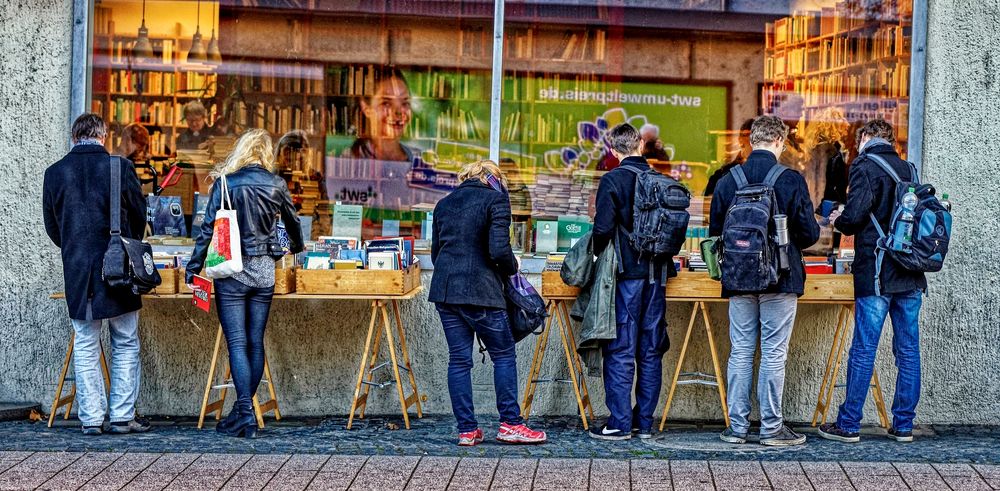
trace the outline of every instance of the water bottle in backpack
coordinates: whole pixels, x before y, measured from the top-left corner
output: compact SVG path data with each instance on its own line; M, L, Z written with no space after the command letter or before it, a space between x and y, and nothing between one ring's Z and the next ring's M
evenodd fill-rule
M900 207L899 216L893 233L892 250L899 251L910 252L911 248L915 209L918 203L918 199L915 193L915 188L910 186L900 201Z

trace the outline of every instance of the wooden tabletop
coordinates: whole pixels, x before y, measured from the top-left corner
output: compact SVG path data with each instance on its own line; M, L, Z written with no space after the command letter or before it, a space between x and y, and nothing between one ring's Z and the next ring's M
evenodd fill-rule
M409 300L414 298L424 289L421 285L404 294L396 295L389 294L383 295L374 294L368 295L352 294L348 295L328 294L302 294L294 293L273 295L272 299L291 300ZM182 299L190 300L192 296L189 292L176 294L155 295L151 294L143 296L143 300L159 300ZM65 298L65 294L60 292L50 295L50 299L60 299Z

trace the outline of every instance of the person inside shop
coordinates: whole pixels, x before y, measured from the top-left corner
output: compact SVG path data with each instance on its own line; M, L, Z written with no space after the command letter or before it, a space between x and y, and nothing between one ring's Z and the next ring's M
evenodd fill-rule
M912 165L901 159L894 147L894 129L883 119L873 119L856 131L860 155L851 165L846 205L841 212L836 210L829 216L833 226L846 236L855 236L855 254L852 266L855 297L855 328L848 359L845 400L839 408L836 422L820 425L819 436L831 440L851 443L860 441L860 426L885 319L889 315L893 331L892 349L898 371L892 408L893 419L888 438L901 442L913 441L913 422L921 388L921 373L919 331L919 317L923 294L928 290L924 273L908 271L887 257L877 266L876 249L879 233L872 220L877 221L882 230L888 230L896 202L896 182L871 156L881 157L900 176L910 176Z
M365 117L361 136L352 144L347 153L350 157L392 161L411 161L419 155L419 150L409 147L401 142L404 133L412 118L411 96L409 88L402 71L392 66L385 66L375 69L374 75L375 85L372 94L364 97L361 101L361 109Z
M647 123L640 128L640 134L643 142L642 151L642 158L664 161L670 161L670 156L666 151L662 142L659 138L659 127L655 125Z
M495 438L502 443L520 444L543 443L547 438L545 432L530 429L524 424L518 402L516 349L513 335L509 326L502 278L515 274L519 265L510 244L511 209L505 192L507 180L496 164L490 161L478 161L464 166L458 177L460 185L436 204L434 211L435 225L432 231L431 255L435 269L428 298L435 306L440 318L449 350L449 359L447 381L453 412L457 421L458 446L473 446L482 442L485 436L475 417L471 371L474 364L472 355L476 336L485 347L493 363L496 403L501 425ZM494 189L489 181L494 181L501 190Z
M819 226L815 219L807 185L802 175L796 171L780 166L778 160L786 144L788 128L782 120L773 116L760 116L753 121L749 138L753 149L746 162L721 178L712 199L709 232L710 236L724 236L731 233L727 219L738 192L754 184L764 183L772 187L776 211L768 221L768 227L777 233L780 226L774 215L785 214L788 240L787 248L787 272L774 260L768 266L777 271L777 282L764 290L752 289L755 282L744 279L752 269L731 268L723 270L723 274L735 270L740 277L728 282L724 276L722 296L729 299L731 349L727 372L727 400L730 425L719 435L723 441L735 444L745 443L750 429L751 394L755 353L759 342L761 352L757 388L757 398L761 415L760 444L778 446L805 444L806 437L796 433L783 422L782 402L788 346L793 329L798 297L804 293L805 273L801 251L813 245L819 238ZM738 247L752 248L753 240L737 240ZM758 259L754 259L751 268L759 267ZM749 250L742 255L750 258Z
M145 162L149 157L149 142L150 136L148 131L143 125L136 123L131 123L123 128L121 141L115 152L118 155L124 156L134 163Z
M637 173L627 168L644 171L651 167L641 155L642 143L639 131L630 124L622 123L611 129L607 138L615 158L621 162L620 166L601 177L597 193L593 232L594 254L599 256L606 247L618 247L620 251L619 263L620 267L616 282L615 309L618 314L614 340L602 341L603 373L607 406L610 414L605 424L592 426L589 436L602 440L626 440L634 436L645 439L653 437L653 412L658 401L662 379L662 358L669 346L666 329L664 288L666 276L674 274L672 257L677 251L654 257L642 254L633 246L629 238L633 228L633 211ZM635 382L635 406L632 405L633 378Z
M184 105L183 110L183 117L188 127L176 138L176 145L177 149L191 150L198 149L211 135L211 130L207 126L207 120L208 114L206 109L200 101L193 100Z
M110 188L112 178L121 181L120 226L122 238L141 240L145 229L146 204L134 166L128 159L121 159L120 175L111 175L110 155L104 147L108 126L98 114L87 113L78 117L71 126L73 147L66 156L46 169L43 180L43 215L46 232L61 253L66 301L74 332L73 353L78 415L84 435L100 435L105 431L117 434L145 432L151 428L147 420L136 415L135 407L140 390L141 373L138 322L141 298L128 289L112 288L101 279L102 262L111 238ZM102 322L108 320L111 344L110 388L106 388L102 370ZM104 426L106 415L111 425Z
M228 188L228 200L237 211L243 269L229 277L214 279L213 288L219 317L228 348L231 374L237 397L229 414L215 427L218 432L229 436L255 438L258 429L252 401L263 375L265 357L264 338L275 282L275 261L285 255L276 233L278 219L283 220L290 244L290 253L295 254L303 250L301 226L285 181L275 174L274 151L270 134L264 129L250 129L238 139L230 156L210 173L215 180L211 190L204 220L197 236L193 253L187 265L185 281L192 290L198 290L193 278L203 271L212 237L216 213L222 202L223 182Z
M803 171L806 167L808 158L800 130L800 123L804 114L804 99L799 95L794 93L787 96L777 108L774 115L782 119L789 128L788 136L785 142L786 146L779 159L780 163L796 171Z
M301 184L294 179L294 172L308 171L304 158L304 150L309 148L308 137L304 131L296 129L285 133L279 140L275 148L275 163L277 172L287 183L292 194L302 194Z
M751 118L744 121L740 128L737 139L739 148L738 152L729 163L718 169L709 176L704 195L707 196L712 196L720 179L728 174L733 167L743 164L753 150L750 141L750 137L751 127L755 119Z
M233 136L236 134L229 120L224 116L220 114L216 119L210 130L210 136L217 136L222 137Z

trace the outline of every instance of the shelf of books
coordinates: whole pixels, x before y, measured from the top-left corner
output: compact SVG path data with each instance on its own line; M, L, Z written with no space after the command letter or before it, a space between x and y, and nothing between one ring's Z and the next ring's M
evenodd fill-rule
M765 40L765 80L761 99L765 113L773 113L789 98L800 97L807 119L828 108L839 108L849 123L878 116L890 121L897 130L897 139L903 142L907 140L912 24L912 1L881 2L876 10L858 0L838 1L835 6L816 11L798 12L794 15L767 24Z

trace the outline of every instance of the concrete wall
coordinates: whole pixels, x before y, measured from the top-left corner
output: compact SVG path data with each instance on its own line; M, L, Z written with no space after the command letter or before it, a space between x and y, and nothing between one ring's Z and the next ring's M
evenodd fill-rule
M1000 274L994 240L1000 233L995 207L1000 171L992 150L1000 132L994 109L1000 105L999 55L1000 1L940 0L931 3L924 177L956 197L956 239L946 271L933 276L923 316L924 390L918 423L1000 423L994 389L998 367L995 347L1000 345L1000 289L992 283ZM41 225L40 192L42 170L67 150L70 25L70 2L66 0L28 6L7 0L0 3L0 60L5 72L0 81L0 203L9 212L0 244L6 263L0 271L0 288L10 293L0 298L0 374L0 400L50 401L69 332L64 304L46 299L48 294L62 289L57 249L49 246ZM369 309L363 302L276 301L268 334L269 354L285 415L345 414L347 409ZM142 316L144 382L139 410L151 414L193 415L199 403L215 331L215 318L195 310L182 301L150 301ZM810 419L836 317L834 308L803 305L791 343L785 392L785 417L801 422ZM431 305L420 299L402 305L409 327L410 348L427 413L450 413L445 378L447 360L445 342ZM720 420L721 412L714 389L685 387L676 395L672 417ZM536 413L573 414L572 390L564 384L540 388L535 405ZM672 348L664 358L664 379L671 377L691 307L671 304L669 313ZM493 412L492 376L488 366L477 364L474 374L478 411ZM702 330L696 330L686 370L712 371ZM729 348L723 304L710 307L718 347L724 360ZM890 402L894 375L886 331L878 365ZM557 337L552 337L543 373L566 376ZM373 398L372 413L393 412L392 393L384 390ZM588 378L597 413L605 413L600 379ZM522 388L531 345L519 346ZM730 69L742 70L748 61L737 61Z

